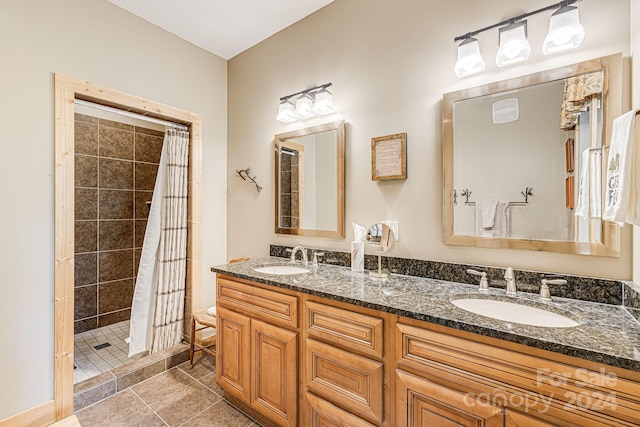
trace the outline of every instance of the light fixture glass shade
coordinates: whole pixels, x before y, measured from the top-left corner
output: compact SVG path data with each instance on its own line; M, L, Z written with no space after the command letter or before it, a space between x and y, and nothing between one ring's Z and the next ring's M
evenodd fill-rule
M309 118L315 116L313 109L313 100L309 94L302 94L296 101L295 113L299 119L304 119Z
M289 123L297 120L297 116L295 112L295 109L293 104L287 100L283 100L279 105L277 116L276 115L276 120L285 123Z
M543 46L543 54L547 55L566 50L576 48L583 42L585 35L584 27L580 24L578 8L573 6L565 6L560 8L551 15L548 34L545 38Z
M500 45L496 58L496 63L498 67L504 66L523 61L529 58L531 51L531 47L526 36L526 31L527 21L521 21L499 29Z
M479 43L476 38L468 37L458 47L458 58L454 68L455 76L463 77L484 71L485 67L485 63L480 53Z
M329 114L335 112L336 110L332 100L332 94L324 88L316 93L315 98L315 102L313 106L312 111L317 114L322 115Z

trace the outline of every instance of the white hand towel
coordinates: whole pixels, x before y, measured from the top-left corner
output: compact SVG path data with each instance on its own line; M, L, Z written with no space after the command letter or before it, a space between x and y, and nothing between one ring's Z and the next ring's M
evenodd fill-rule
M633 160L640 150L633 150L632 133L634 121L638 110L636 109L622 115L614 120L607 167L605 205L603 219L622 225L626 222L640 225L638 214L640 210L635 206L639 201L635 194L639 185L634 180L638 175L632 171L640 165Z
M478 201L476 205L480 204L482 213L482 225L484 229L491 229L494 227L496 215L496 209L499 201L495 199L491 199L487 200Z
M602 178L601 172L602 166L602 154L600 150L591 150L589 153L589 214L590 218L601 218L602 210L601 196L602 192L601 178Z
M509 202L500 200L476 201L476 235L486 237L505 237L509 235L509 209L508 211ZM493 212L493 224L490 228L486 228L484 218L491 212ZM486 213L485 206L489 207L489 213Z
M583 218L588 218L589 212L589 192L590 174L589 150L587 149L582 152L581 159L579 166L580 170L580 176L578 186L578 197L574 213L574 215Z
M602 156L600 150L586 149L582 152L580 166L580 177L578 187L578 198L575 209L574 215L583 218L601 218L601 190L602 192L601 179Z
M214 316L216 316L216 306L213 306L207 309L207 314Z

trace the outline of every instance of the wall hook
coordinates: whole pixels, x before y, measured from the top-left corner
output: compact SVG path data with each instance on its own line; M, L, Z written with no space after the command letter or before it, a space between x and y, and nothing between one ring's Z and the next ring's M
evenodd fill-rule
M472 192L468 189L464 189L461 194L461 195L465 197L465 203L469 203L469 197L471 196Z
M262 189L263 188L257 184L256 180L256 176L252 177L250 175L250 168L245 168L247 169L236 170L236 172L242 179L246 181L247 179L255 184L257 190L259 193Z
M534 189L531 187L526 187L524 191L521 192L521 193L525 199L525 203L528 203L528 197L533 195L532 190Z

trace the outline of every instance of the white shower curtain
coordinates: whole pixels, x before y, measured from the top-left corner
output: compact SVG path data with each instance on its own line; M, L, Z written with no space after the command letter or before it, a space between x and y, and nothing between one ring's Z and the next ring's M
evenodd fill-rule
M188 159L189 137L188 131L168 130L165 135L142 251L131 311L129 357L144 352L154 353L181 342L183 333L185 286L186 280L187 207Z

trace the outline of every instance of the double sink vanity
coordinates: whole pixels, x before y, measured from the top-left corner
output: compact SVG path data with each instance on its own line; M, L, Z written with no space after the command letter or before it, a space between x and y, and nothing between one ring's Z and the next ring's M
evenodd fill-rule
M371 274L345 268L365 251L332 254L338 261L291 263L283 249L272 257L213 267L217 277L217 383L224 389L226 398L268 426L428 426L527 427L560 426L640 426L640 324L623 305L627 285L605 279L573 277L571 283L532 272L504 272L505 290L485 273L427 260L407 260L407 267L392 275L382 271L379 251L377 273L373 262L366 263ZM592 214L587 219L575 214L577 181L587 166L580 153L606 153L610 140L612 120L623 112L622 54L618 54L443 95L443 244L614 257L621 256L621 227ZM275 234L345 239L345 122L340 121L275 135ZM505 200L510 213L501 233L488 233L480 221L476 203ZM502 100L521 107L519 118L508 123L487 119ZM568 87L585 89L576 113L564 94ZM367 234L392 245L394 234L383 232ZM592 163L605 177L606 161ZM481 276L479 285L468 284L470 274ZM559 126L560 111L572 120ZM398 264L401 258L387 258L387 264ZM562 288L564 298L554 297Z
M211 268L217 275L218 332L217 381L229 399L268 425L289 426L451 426L631 426L640 424L640 324L620 306L553 297L552 301L541 301L539 295L521 292L509 297L503 289L491 288L481 292L479 286L425 278L393 274L384 282L341 266L292 262L286 258L270 257Z

